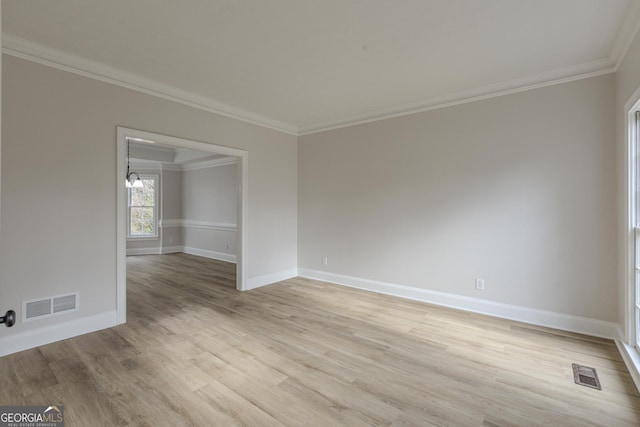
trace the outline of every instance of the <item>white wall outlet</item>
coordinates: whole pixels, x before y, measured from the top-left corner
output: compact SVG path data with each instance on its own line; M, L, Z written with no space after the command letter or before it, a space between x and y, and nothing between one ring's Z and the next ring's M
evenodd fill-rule
M478 290L484 290L485 288L485 283L484 279L476 278L475 281L475 289Z
M328 258L325 256L326 257L322 257L322 265L326 265L324 266L328 265Z
M173 243L173 237L169 237L169 243Z

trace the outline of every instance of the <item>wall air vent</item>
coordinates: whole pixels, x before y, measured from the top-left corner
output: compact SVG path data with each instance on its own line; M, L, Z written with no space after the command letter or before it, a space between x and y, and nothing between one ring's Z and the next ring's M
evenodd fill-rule
M73 310L76 308L76 304L77 298L76 294L67 295L53 298L53 313L59 313L65 311Z
M25 304L26 309L24 310L25 314L25 320L32 319L36 317L46 316L51 314L51 299L45 299L44 300L32 301Z
M78 310L79 293L76 293L51 297L37 299L23 302L23 321L28 321L41 319Z

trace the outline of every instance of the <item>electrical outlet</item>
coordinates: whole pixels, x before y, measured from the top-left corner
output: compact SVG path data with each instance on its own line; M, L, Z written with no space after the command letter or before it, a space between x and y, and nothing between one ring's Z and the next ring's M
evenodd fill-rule
M229 244L227 242L226 244L226 250L230 249L229 248Z
M325 257L322 257L322 265L323 265L327 266L328 264L328 259L325 255Z
M482 292L485 288L485 283L484 279L476 278L475 281L475 289L478 290L482 290Z

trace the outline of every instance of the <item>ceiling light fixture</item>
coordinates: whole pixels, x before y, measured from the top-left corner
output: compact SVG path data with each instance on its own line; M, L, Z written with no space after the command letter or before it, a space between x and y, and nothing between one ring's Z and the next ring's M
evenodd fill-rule
M139 174L136 172L130 171L130 141L131 140L127 139L127 165L126 184L125 182L127 188L140 188L144 187L144 186Z

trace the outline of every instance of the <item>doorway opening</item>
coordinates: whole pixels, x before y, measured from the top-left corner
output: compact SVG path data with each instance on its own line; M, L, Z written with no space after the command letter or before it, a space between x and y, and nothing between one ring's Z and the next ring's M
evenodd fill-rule
M137 142L143 144L156 144L166 147L172 147L179 150L193 150L220 156L231 157L235 158L237 183L236 245L236 289L240 291L246 290L247 252L247 202L248 152L244 150L180 138L128 128L117 127L117 136L117 244L116 264L117 272L117 324L126 323L126 288L127 274L126 267L128 220L129 215L125 182L127 163L128 142Z

